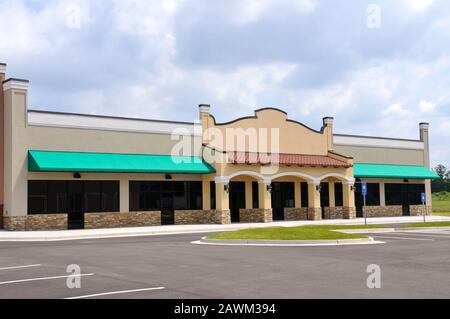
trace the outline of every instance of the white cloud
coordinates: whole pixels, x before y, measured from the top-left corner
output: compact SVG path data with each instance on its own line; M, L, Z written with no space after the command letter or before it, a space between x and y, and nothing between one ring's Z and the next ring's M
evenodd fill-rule
M314 11L316 7L316 0L247 0L245 1L236 1L232 6L236 9L229 12L229 18L238 25L243 25L256 22L265 14L270 14L272 10L278 10L278 8L288 8L303 14L310 13Z
M422 12L426 10L429 6L433 4L434 0L404 0L405 3L406 1L407 6L414 11L418 12Z
M430 101L424 100L420 100L419 103L419 109L421 112L428 113L432 112L435 110L436 104Z
M382 115L385 116L391 116L400 117L409 116L413 113L411 111L405 108L400 103L396 103L391 105L382 111Z

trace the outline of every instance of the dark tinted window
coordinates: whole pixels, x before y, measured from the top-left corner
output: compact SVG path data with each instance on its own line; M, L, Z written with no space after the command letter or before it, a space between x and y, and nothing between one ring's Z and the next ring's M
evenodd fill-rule
M404 190L403 184L385 184L385 195L386 205L401 205L403 204Z
M48 181L47 186L47 194L48 192L47 203L48 207L47 212L50 213L63 213L67 212L67 182L63 181Z
M103 181L101 186L102 190L102 211L105 212L116 212L120 210L119 187L119 182L117 181Z
M302 182L301 185L301 205L304 209L305 208L309 207L309 200L308 189L308 185L306 182Z
M211 209L214 210L216 209L216 186L214 181L211 181L210 184L210 193Z
M101 212L102 210L101 186L101 182L93 181L87 181L89 182L84 182L84 211L87 212Z
M321 199L321 207L328 207L330 206L329 189L329 183L321 183L321 195L320 193Z
M380 188L379 183L367 183L367 187L366 206L379 206L380 204ZM361 182L359 182L355 184L355 203L357 207L362 207L364 204L364 197L362 193L362 186Z
M172 207L176 210L191 210L202 209L202 182L179 182L167 181L163 182L151 181L132 181L130 184L130 210L135 211L142 211L161 210L162 205L162 201L164 198L164 206L168 205Z
M73 209L88 212L114 212L119 211L119 181L28 181L28 214L35 214L67 213L69 211L68 194L80 194L81 198L78 200L72 200Z
M338 207L342 207L343 205L343 184L341 183L336 183L334 184L335 192L335 206Z
M254 209L258 209L259 207L259 186L258 182L253 182L252 185L252 195L253 207Z
M386 184L385 187L386 205L421 205L421 195L425 190L425 184Z
M366 199L366 205L369 206L379 206L380 204L380 188L379 183L368 183L367 185L368 191Z
M202 182L189 182L185 183L189 186L189 202L188 209L194 210L198 209L202 209Z
M47 183L44 181L28 181L28 214L45 214L47 211Z

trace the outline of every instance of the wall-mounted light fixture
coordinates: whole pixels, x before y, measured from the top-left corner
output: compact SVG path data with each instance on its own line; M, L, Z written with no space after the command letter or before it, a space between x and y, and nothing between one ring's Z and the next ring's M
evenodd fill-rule
M230 191L230 185L229 184L225 184L224 186L224 190L228 195Z
M409 179L404 179L405 184L406 183L409 183Z
M269 193L273 193L272 192L273 189L271 184L268 184L267 186L267 190Z
M81 174L77 172L76 171L73 175L73 178L76 179L80 179L81 178Z
M318 184L320 185L316 185L316 191L321 192L322 189L322 185Z
M350 189L352 192L355 191L355 187L356 186L352 185L351 184Z
M165 176L166 181L167 180L172 180L173 179L172 176L173 175L167 174Z

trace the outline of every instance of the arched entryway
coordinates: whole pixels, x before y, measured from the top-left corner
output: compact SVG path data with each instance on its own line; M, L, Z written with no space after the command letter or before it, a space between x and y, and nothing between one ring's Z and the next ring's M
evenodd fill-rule
M252 221L245 217L250 214L252 210L256 210L259 209L259 185L263 178L263 176L255 172L242 172L230 176L229 186L229 205L231 220L232 223L247 222Z

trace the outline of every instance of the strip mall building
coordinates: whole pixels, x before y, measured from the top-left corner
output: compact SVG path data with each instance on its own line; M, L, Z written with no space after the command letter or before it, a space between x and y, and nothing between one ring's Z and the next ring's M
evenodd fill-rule
M211 114L209 105L200 105L198 123L136 119L28 110L28 81L15 79L5 80L6 65L0 63L0 122L4 124L0 134L0 226L8 230L49 230L91 228L148 226L164 224L225 224L233 222L267 222L275 220L351 219L365 215L369 217L394 216L417 216L431 213L431 180L438 176L430 170L429 147L429 124L420 123L420 139L414 140L334 134L333 118L324 117L322 129L315 130L289 118L285 112L271 108L257 110L254 115L226 123L218 123ZM231 139L249 139L254 131L259 137L258 145L267 145L265 152L246 143L223 143L216 136L228 136L230 132L240 132ZM368 194L364 207L360 182L368 182ZM174 151L183 146L183 154L174 156ZM426 205L422 205L421 193L426 193Z

